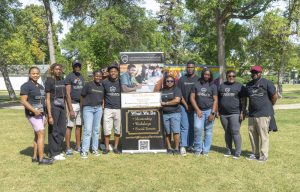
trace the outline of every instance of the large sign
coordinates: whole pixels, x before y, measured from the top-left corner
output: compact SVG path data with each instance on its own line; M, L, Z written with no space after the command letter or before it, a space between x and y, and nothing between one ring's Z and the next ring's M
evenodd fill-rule
M122 140L125 142L122 142L122 153L135 153L156 152L165 152L165 146L163 130L162 121L162 115L160 109L154 108L143 109L139 108L133 109L122 109L122 123L123 127Z
M142 52L122 52L120 55L120 77L122 89L121 97L122 119L122 153L129 153L166 152L165 145L161 109L161 95L159 92L155 92L161 84L157 83L162 81L163 75L164 60L163 53L159 52L152 52L148 53Z

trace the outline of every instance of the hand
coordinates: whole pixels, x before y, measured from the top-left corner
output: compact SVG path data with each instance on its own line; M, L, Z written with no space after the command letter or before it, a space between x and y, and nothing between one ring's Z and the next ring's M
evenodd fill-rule
M212 122L215 118L215 115L211 114L208 116L208 121Z
M185 108L188 113L190 111L190 107L187 105L186 104Z
M219 112L216 112L215 118L219 118L220 116Z
M240 113L240 121L241 123L244 119L245 121L245 117L243 113Z
M41 116L43 114L37 109L35 109L34 112L35 116Z
M51 125L53 125L54 121L51 115L49 118L48 116L48 123Z
M71 119L74 119L75 118L75 114L73 110L69 112L71 113L69 114Z
M202 116L203 114L201 110L197 110L196 112L198 117L201 118L202 118Z
M136 89L141 89L142 88L142 84L137 84L136 87Z

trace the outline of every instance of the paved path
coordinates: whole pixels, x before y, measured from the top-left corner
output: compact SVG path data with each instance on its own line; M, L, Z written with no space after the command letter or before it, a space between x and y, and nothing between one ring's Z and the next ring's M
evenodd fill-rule
M23 109L23 106L18 102L2 102L4 103L0 103L0 109ZM274 109L300 109L300 103L295 103L297 104L285 104L275 105Z

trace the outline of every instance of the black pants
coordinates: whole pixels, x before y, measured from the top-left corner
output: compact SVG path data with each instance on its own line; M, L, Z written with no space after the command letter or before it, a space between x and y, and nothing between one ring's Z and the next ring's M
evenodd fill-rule
M240 118L239 114L235 114L231 115L220 115L221 123L225 131L225 139L227 151L231 151L229 152L233 153L232 145L232 141L234 142L235 146L235 151L234 155L239 156L241 153L241 149L242 141L240 133L240 127L241 125Z
M62 146L64 139L66 131L66 111L64 107L58 107L52 104L51 107L51 112L53 119L54 122L53 125L48 124L48 134L49 152L51 157L53 157L60 154L61 152Z

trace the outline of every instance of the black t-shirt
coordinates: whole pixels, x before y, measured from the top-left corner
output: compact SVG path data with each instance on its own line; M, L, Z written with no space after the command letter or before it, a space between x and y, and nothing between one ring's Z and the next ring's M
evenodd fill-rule
M181 99L182 95L181 91L178 87L174 87L170 89L162 89L161 94L161 98L163 102L167 102L172 100L176 97L180 97ZM179 104L175 105L170 106L170 105L162 107L163 113L167 114L174 113L178 113L180 112L180 108Z
M103 101L104 93L104 89L101 83L99 84L98 84L93 81L85 85L84 86L82 90L81 95L83 98L83 106L93 106L102 105Z
M219 113L222 115L228 115L235 114L239 114L242 109L240 100L243 95L244 89L245 89L243 85L237 82L231 84L227 82L225 82L219 86L218 92L219 106Z
M102 81L102 84L104 88L104 96L105 108L116 109L120 109L121 107L121 93L120 80L118 79L115 81L111 81L109 78Z
M212 108L213 106L213 96L217 96L218 95L217 88L215 84L212 83L214 82L208 83L209 82L201 84L199 80L193 87L191 91L191 93L195 93L195 97L198 107L202 110L207 110Z
M193 77L189 77L186 75L185 75L181 77L178 82L178 86L180 89L182 93L183 97L187 103L188 104L190 104L190 99L189 99L191 91L191 90L194 85L198 80L199 76L198 78L196 75Z
M65 98L66 96L66 92L65 83L63 79L59 80L57 80L51 77L49 77L46 79L45 86L45 91L46 93L50 93L50 97L52 101L55 98Z
M66 77L65 82L66 85L71 85L71 98L73 102L78 102L80 101L80 97L82 89L84 85L84 81L83 77L79 74L78 76L73 72Z
M271 101L271 97L276 93L276 89L273 83L267 79L261 78L259 80L255 81L250 81L246 86L246 94L249 98L249 116L252 117L265 117L274 115L274 111L273 106Z
M26 95L28 96L27 101L35 108L41 108L45 109L45 90L43 86L39 84L34 84L31 80L25 83L21 86L20 95ZM33 115L33 113L27 109L25 107L25 114L28 115Z

